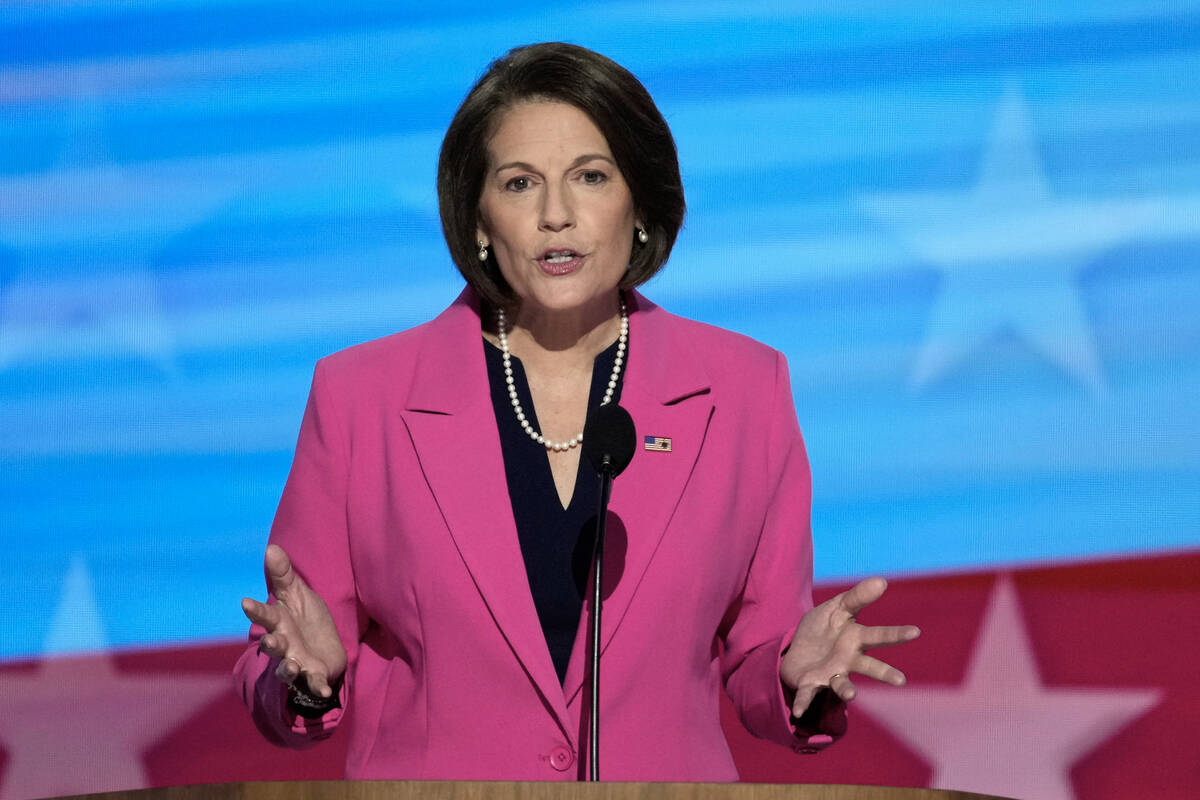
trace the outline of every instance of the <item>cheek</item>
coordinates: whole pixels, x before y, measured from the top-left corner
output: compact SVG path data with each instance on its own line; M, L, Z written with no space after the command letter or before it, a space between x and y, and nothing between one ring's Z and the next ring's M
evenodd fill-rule
M631 197L627 197L612 210L612 219L611 224L614 230L620 231L623 237L627 231L632 231L635 223L635 217L633 205Z
M621 249L627 247L632 248L633 238L633 231L635 223L632 208L615 209L607 221L606 227L609 233L610 240L618 244Z
M511 206L487 207L481 205L480 218L483 227L487 229L490 235L497 243L510 248L519 248L522 238L524 216L519 208L515 208Z

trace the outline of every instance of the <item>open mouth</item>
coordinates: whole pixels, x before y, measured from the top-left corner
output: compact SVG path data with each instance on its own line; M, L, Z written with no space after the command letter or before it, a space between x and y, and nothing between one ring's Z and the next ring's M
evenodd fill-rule
M540 267L547 273L553 275L560 275L572 272L580 266L584 256L576 251L569 249L551 249L544 252L538 260Z
M559 264L566 263L578 257L580 255L572 250L550 250L543 253L542 260L551 264Z

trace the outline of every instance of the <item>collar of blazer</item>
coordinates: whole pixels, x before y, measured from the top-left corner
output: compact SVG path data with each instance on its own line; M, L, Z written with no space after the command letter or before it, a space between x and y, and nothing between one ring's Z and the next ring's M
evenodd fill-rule
M459 296L453 304L423 329L424 334L406 406L408 410L447 414L460 413L490 399L486 382L476 387L479 391L465 391L471 374L487 374L481 343L480 298L468 287ZM679 318L666 312L636 291L627 292L630 320L630 356L622 397L623 406L630 390L666 405L709 391L710 383L701 361L677 324Z
M403 416L427 480L462 557L507 642L557 716L564 733L574 742L578 734L566 707L579 694L585 677L586 623L591 604L585 606L565 680L560 687L531 598L512 513L480 336L480 304L477 295L467 288L449 308L425 327ZM680 320L631 290L628 295L630 319L629 358L620 402L631 414L638 434L672 437L672 453L653 453L637 447L631 464L613 486L606 549L602 656L607 656L621 622L680 501L702 447L713 405L709 378Z

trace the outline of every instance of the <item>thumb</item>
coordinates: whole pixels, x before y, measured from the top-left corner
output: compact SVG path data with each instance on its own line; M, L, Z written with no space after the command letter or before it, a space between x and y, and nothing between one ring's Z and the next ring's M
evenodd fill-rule
M302 586L303 583L294 570L290 558L280 545L272 544L267 547L264 561L272 592L278 600L284 601L287 593Z
M844 609L852 616L856 616L865 608L879 599L887 589L887 581L879 577L873 577L862 580L853 587L840 595Z

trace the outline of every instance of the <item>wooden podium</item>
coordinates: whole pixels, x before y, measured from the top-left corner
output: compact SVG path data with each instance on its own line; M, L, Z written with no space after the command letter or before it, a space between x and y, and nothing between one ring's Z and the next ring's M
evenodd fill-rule
M562 798L569 800L734 800L1008 800L1012 799L960 791L892 787L800 784L626 783L428 781L299 781L295 782L249 782L168 787L76 796L90 800L555 800Z

